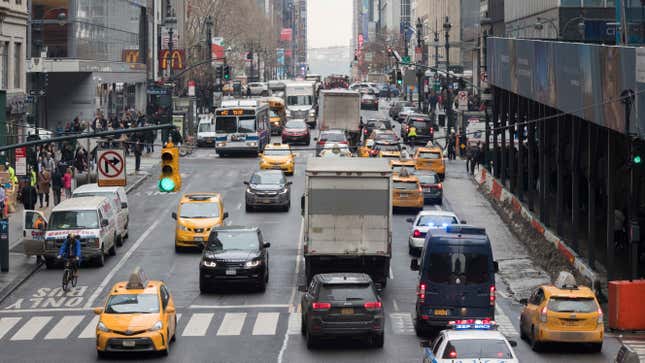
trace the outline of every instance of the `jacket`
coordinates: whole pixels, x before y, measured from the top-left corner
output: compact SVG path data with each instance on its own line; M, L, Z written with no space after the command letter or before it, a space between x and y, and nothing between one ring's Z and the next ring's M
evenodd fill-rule
M72 256L75 257L81 258L81 246L80 239L75 237L74 242L73 250L69 250L72 252ZM59 250L58 255L66 257L68 256L69 240L66 238Z
M49 193L50 188L51 176L50 172L45 169L39 173L38 186L39 192L45 194Z

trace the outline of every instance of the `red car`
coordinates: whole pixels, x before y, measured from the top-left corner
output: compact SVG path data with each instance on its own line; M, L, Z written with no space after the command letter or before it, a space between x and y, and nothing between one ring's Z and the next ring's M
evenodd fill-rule
M287 122L283 128L281 136L283 144L293 144L300 143L306 145L310 144L311 137L308 125L302 120L295 119Z

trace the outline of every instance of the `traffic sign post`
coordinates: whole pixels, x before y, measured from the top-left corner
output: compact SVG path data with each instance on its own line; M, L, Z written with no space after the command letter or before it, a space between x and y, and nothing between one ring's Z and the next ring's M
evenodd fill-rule
M127 183L126 176L126 162L123 149L103 149L98 151L97 156L97 172L98 178L97 182L99 187L112 186L121 186L125 187Z
M459 91L458 94L458 107L459 111L467 111L468 109L468 103L467 92L465 91Z

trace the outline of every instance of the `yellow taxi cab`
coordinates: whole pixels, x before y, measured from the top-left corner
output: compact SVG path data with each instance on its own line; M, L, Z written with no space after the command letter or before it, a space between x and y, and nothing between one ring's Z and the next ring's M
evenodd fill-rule
M373 139L366 139L362 145L358 147L357 153L358 157L368 157L372 156L370 154L374 145L375 144Z
M393 172L393 175L399 175L401 171L405 168L409 173L414 173L415 167L415 161L411 159L406 159L400 158L402 159L396 159L390 160L390 166Z
M260 169L269 169L282 170L288 175L293 175L295 167L295 155L292 151L289 144L275 143L266 145L264 151L260 155L260 164L259 162Z
M96 344L97 354L101 357L108 353L127 352L151 352L160 351L166 355L170 352L170 343L175 340L177 323L176 310L172 296L167 286L161 281L147 280L142 270L138 267L130 276L128 281L118 282L110 289L105 305L94 309L94 313L100 316L96 329Z
M573 279L573 283L569 283L539 286L534 290L529 298L520 300L524 306L520 319L520 337L529 341L533 350L538 351L545 342L590 343L592 351L601 352L604 335L603 313L593 292L590 288L582 286L576 286Z
M416 163L416 169L421 170L427 170L435 172L440 178L442 181L445 177L445 162L443 158L443 152L441 148L437 146L433 146L427 147L417 147L414 158Z
M392 176L393 192L393 207L423 209L424 203L424 199L423 192L417 177L408 172L408 170L404 169L398 174Z
M386 142L382 142L376 141L372 149L372 156L377 157L392 159L401 159L401 148L400 144L396 143Z
M208 192L200 193L188 193L183 195L179 203L177 211L172 213L172 218L176 220L175 241L175 249L178 253L183 247L201 247L208 239L211 229L222 225L224 221L228 216L228 212L224 212L224 206L220 193Z

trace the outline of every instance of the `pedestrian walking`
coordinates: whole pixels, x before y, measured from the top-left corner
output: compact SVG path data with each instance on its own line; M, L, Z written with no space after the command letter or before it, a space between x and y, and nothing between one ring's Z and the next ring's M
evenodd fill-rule
M43 167L40 172L38 176L38 193L40 208L43 208L43 201L45 201L47 207L49 207L49 196L51 184L51 175L49 171Z
M52 175L51 180L53 196L53 202L54 206L58 205L61 200L61 190L63 186L63 174L60 167L56 167Z
M6 198L6 194L4 186L4 184L0 184L0 219L4 219L5 217L5 212L4 214L5 208Z
M140 170L141 157L143 150L143 146L140 140L138 138L134 147L135 163L135 171L138 173Z
M29 168L30 184L33 188L36 188L37 182L37 175L33 167L30 166Z
M71 194L72 174L72 170L69 166L66 170L65 174L63 176L63 187L65 191L66 200L67 199L71 198Z
M37 197L37 193L35 187L31 185L30 181L26 180L23 187L21 191L21 200L23 204L25 210L34 210L36 205Z

